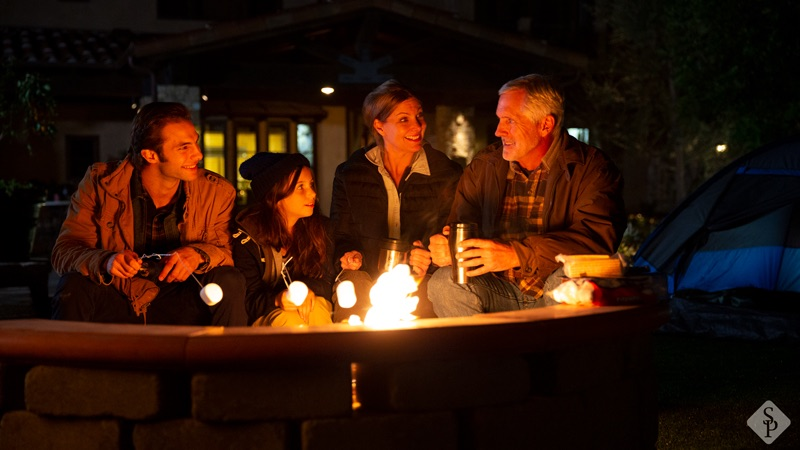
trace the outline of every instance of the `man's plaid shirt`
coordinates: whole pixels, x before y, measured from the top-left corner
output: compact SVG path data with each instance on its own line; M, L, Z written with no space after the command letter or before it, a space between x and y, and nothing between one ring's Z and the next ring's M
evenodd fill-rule
M523 240L527 235L543 233L544 196L549 172L544 162L528 174L517 162L513 161L509 165L506 187L500 224L501 233L499 237L504 241L513 240ZM536 275L525 277L521 271L510 269L499 276L517 285L524 294L538 298L543 294L544 280Z

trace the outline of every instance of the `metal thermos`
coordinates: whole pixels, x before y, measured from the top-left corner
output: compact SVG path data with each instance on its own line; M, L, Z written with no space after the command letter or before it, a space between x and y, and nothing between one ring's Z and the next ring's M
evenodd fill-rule
M455 283L462 284L467 284L468 280L466 273L468 269L458 266L458 262L464 259L456 260L456 254L467 249L460 245L463 240L477 237L477 223L450 223L449 240L448 238L452 264L452 278Z
M409 256L409 245L397 239L384 239L381 244L378 261L378 272L381 273L388 272L394 267L399 264L407 264Z

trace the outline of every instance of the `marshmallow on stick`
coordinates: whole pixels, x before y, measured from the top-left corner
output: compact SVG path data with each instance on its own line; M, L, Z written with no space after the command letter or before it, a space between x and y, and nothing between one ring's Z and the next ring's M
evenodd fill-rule
M218 284L214 283L209 283L201 289L200 294L201 298L207 305L212 306L220 302L223 297L223 292L221 288Z
M354 306L356 302L356 297L354 285L352 281L345 280L338 285L336 290L338 299L337 300L338 305L342 308L350 308Z
M303 304L309 292L308 288L306 284L300 281L293 281L289 286L287 296L289 301L293 304L298 307Z

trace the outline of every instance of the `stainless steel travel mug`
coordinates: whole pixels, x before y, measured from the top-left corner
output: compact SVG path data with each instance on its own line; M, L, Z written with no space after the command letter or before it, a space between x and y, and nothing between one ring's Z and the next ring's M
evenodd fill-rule
M378 269L379 273L388 272L394 267L399 264L407 264L409 256L409 245L396 239L384 239L381 243L378 260Z
M468 282L467 269L458 266L458 262L464 259L456 259L456 254L466 249L460 244L464 240L477 237L477 223L452 223L450 225L449 240L448 238L452 264L452 277L453 281L459 284L465 284Z

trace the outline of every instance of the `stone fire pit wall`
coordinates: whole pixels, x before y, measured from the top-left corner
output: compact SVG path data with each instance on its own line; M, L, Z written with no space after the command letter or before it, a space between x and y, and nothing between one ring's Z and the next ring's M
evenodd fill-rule
M105 325L31 319L0 321L0 449L72 448L89 449L403 449L628 448L654 448L657 434L656 390L649 334L668 319L666 305L584 308L561 306L459 319L425 319L382 330L342 325L288 330L202 327Z

